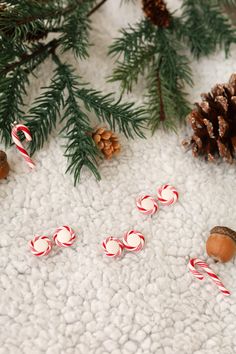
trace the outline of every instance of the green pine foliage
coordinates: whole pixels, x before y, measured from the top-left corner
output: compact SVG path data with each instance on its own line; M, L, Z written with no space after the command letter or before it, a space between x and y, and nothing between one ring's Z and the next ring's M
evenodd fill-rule
M17 68L6 77L2 76L0 78L0 88L1 92L0 97L0 139L4 142L6 146L9 146L11 142L11 133L12 124L18 120L19 115L23 114L22 108L23 104L22 92L24 95L26 92L26 85L28 84L28 80L27 76L23 70Z
M218 49L224 49L227 56L230 49L230 45L236 42L236 31L225 11L224 6L232 6L236 12L236 1L232 0L225 1L213 0L208 1L202 0L182 0L182 12L180 16L171 13L170 27L166 28L159 28L151 22L149 18L142 19L134 25L120 30L120 36L115 39L109 50L109 54L116 58L116 64L109 81L120 81L121 93L132 91L133 87L141 77L145 78L147 87L146 102L146 110L148 114L149 125L153 132L161 125L165 128L171 128L176 129L177 123L184 118L190 109L186 94L188 87L193 85L190 62L191 58L187 50L191 52L192 56L198 59L202 56L207 56Z
M215 51L219 47L224 49L227 55L229 51L230 45L236 41L236 33L229 20L222 12L222 8L217 4L216 4L202 0L185 0L183 3L183 24L180 28L180 34L182 34L182 39L186 42L192 53L196 57L208 55Z
M137 108L131 103L122 103L121 100L116 101L111 94L105 96L84 84L82 78L75 75L74 70L68 63L64 63L60 57L63 52L72 51L79 60L88 58L89 35L91 16L106 0L11 0L0 3L0 139L6 146L11 144L11 126L16 120L28 125L33 137L29 147L32 154L43 146L59 122L63 126L61 134L66 144L65 155L68 159L68 171L73 173L75 184L79 181L82 168L88 168L99 180L98 161L101 155L92 138L92 127L90 122L91 112L95 112L99 121L108 125L111 129L120 131L127 137L143 136L142 130L146 119L144 110ZM36 98L31 106L27 108L24 103L25 96L30 88L29 74L33 74L37 81L36 70L48 58L54 61L55 69L49 86L42 88L40 96ZM47 39L50 33L50 40Z

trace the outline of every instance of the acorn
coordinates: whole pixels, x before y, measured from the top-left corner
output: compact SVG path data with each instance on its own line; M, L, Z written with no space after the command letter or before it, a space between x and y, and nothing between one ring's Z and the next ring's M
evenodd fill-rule
M7 160L7 156L5 152L0 150L0 179L3 179L7 177L9 172L9 166Z
M210 231L210 235L207 241L206 246L206 250L208 255L217 261L224 263L227 262L233 258L236 252L236 232L231 229L227 227L220 226L216 226Z

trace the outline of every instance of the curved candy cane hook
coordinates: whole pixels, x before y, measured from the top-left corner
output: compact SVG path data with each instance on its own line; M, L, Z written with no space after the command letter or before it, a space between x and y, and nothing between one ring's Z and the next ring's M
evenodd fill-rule
M190 271L194 276L200 280L203 280L204 278L204 277L200 272L195 269L196 265L197 265L203 269L210 277L213 281L218 287L221 292L226 296L230 296L230 292L225 288L223 284L218 277L209 267L207 263L197 258L193 258L195 259L190 259L189 264L188 262L188 267Z
M19 151L23 157L30 168L32 169L35 167L35 163L33 161L29 156L27 152L24 148L18 136L18 132L21 131L23 132L27 141L31 141L32 139L32 137L29 129L25 125L19 124L17 124L13 126L11 133L13 142L16 144L16 147Z

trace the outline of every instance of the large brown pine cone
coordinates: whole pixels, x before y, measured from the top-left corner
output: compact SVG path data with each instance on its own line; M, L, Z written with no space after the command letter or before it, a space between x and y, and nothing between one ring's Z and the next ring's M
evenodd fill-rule
M193 136L188 140L186 140L182 143L187 146L191 146L193 155L196 156L202 155L211 161L220 156L229 163L232 163L233 159L236 155L236 78L236 74L232 74L228 84L218 84L212 89L210 93L201 95L202 101L200 104L196 103L196 108L189 114L188 119L193 131Z
M92 137L94 141L105 157L107 159L111 159L111 158L119 153L121 148L118 138L113 132L102 127L97 129L96 129L92 135Z
M143 10L146 16L150 19L153 24L159 27L163 27L164 28L169 27L170 23L170 14L168 10L167 9L165 2L162 0L142 0L143 6Z

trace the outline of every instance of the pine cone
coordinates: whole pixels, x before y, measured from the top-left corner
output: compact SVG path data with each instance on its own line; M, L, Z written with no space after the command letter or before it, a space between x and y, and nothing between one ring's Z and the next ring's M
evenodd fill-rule
M165 2L162 0L142 0L143 6L143 10L146 15L151 21L156 26L165 28L169 27L170 23L170 14L168 10L167 9Z
M7 161L7 157L6 153L0 150L0 179L2 179L6 178L9 172L9 166Z
M115 155L116 155L120 152L121 146L120 148L120 144L118 141L118 137L111 131L107 130L104 128L99 128L95 130L95 131L92 135L93 140L104 155L106 159L110 159Z
M201 95L203 101L199 104L196 104L196 108L189 114L188 118L193 130L193 134L190 140L184 141L183 144L192 148L192 152L194 156L204 155L209 161L215 160L215 157L221 157L231 164L236 155L236 74L233 74L230 78L229 83L225 84L218 84L212 89L210 93Z
M39 41L41 39L45 39L47 37L48 33L44 28L40 29L39 29L33 33L30 33L30 32L26 34L26 39L28 42L32 42Z

